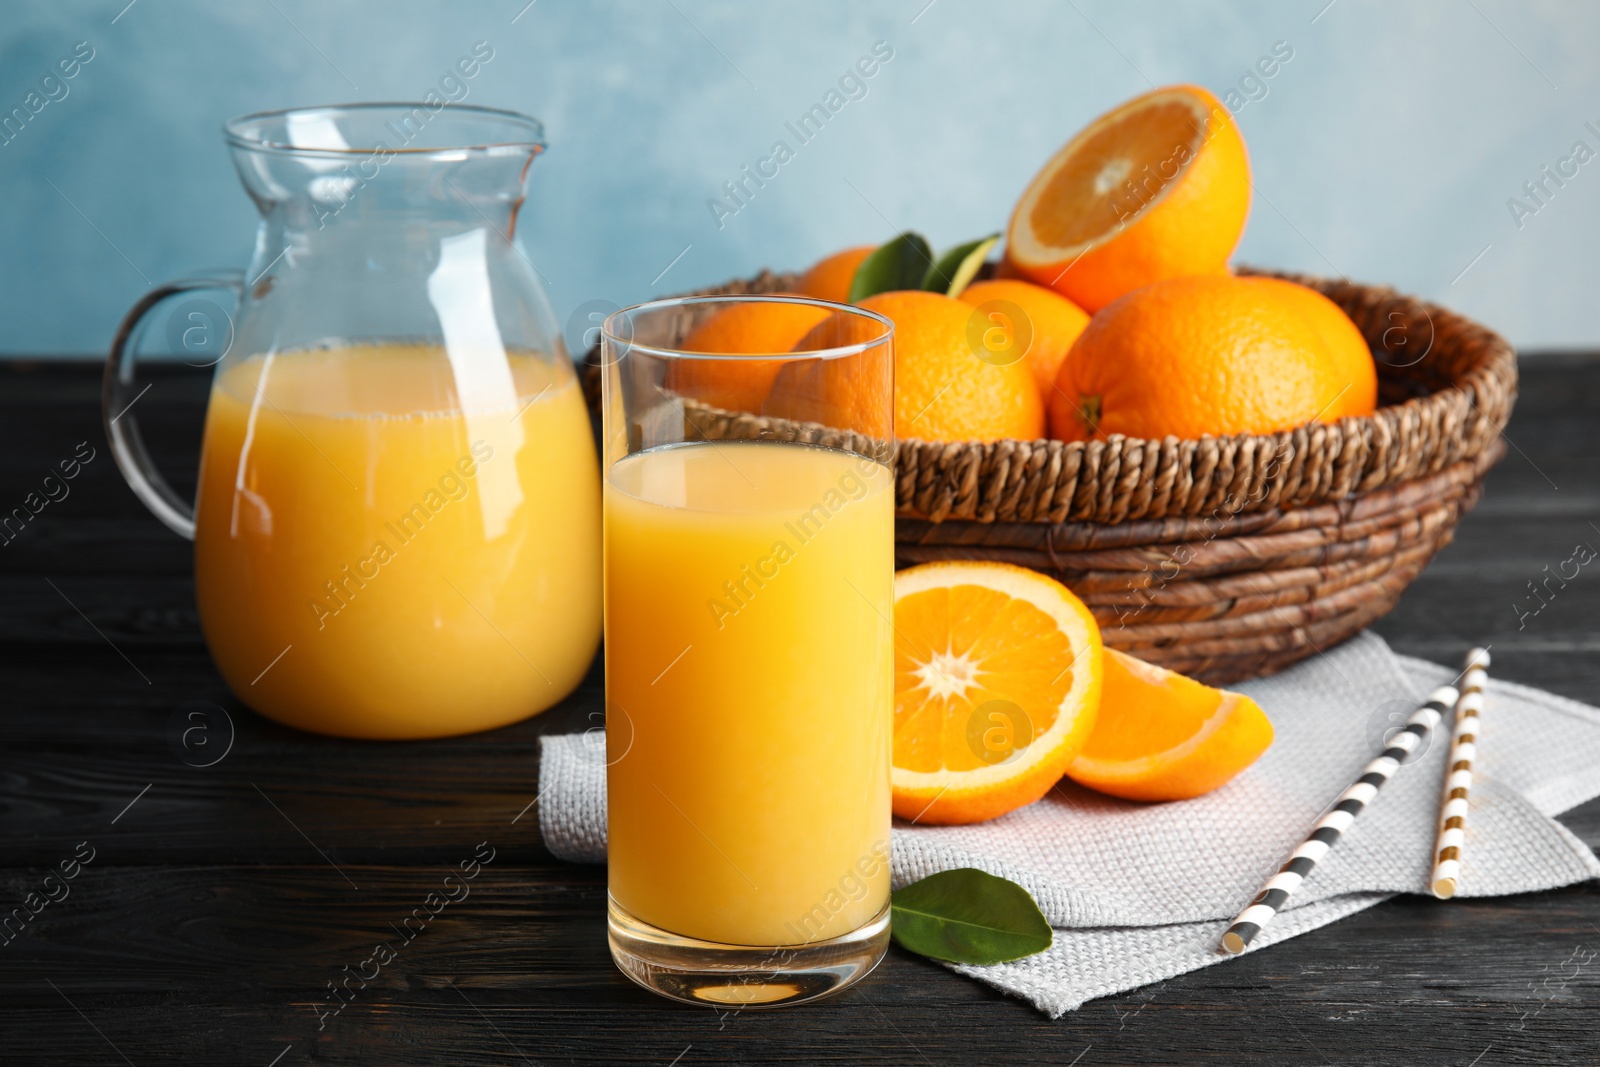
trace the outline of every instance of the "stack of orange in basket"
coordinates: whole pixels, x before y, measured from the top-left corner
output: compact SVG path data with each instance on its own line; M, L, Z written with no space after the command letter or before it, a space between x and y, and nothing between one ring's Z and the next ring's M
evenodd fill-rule
M902 234L881 247L855 247L825 258L800 277L799 294L859 304L887 315L896 325L896 436L935 441L1055 438L1069 442L1121 434L1144 438L1271 432L1310 422L1374 412L1377 376L1367 344L1342 310L1318 292L1285 280L1231 275L1228 264L1244 228L1252 192L1245 145L1227 108L1203 87L1175 86L1147 93L1096 119L1057 153L1030 183L1013 211L997 279L971 282L998 239L971 242L937 256L917 234ZM706 351L753 351L719 344L719 332L746 345L758 336L783 351L803 337L816 317L769 305L730 312L751 320L734 329L709 322L687 342ZM726 372L750 376L745 384L684 390L710 402L732 400L744 411L772 382L764 367L745 364Z
M936 253L916 232L831 254L783 286L796 294L868 307L895 322L895 437L904 442L992 442L998 448L1047 439L1109 450L1130 439L1169 443L1289 432L1375 413L1378 375L1368 340L1342 309L1321 292L1284 279L1233 274L1228 264L1245 226L1252 190L1247 151L1229 110L1203 87L1173 85L1130 100L1088 124L1043 166L1014 206L999 263L989 263L1000 234ZM1273 729L1254 702L1104 647L1095 616L1074 593L1052 577L1006 563L945 558L898 574L894 772L896 814L922 822L967 822L995 817L1046 795L1064 774L1091 788L1134 800L1180 800L1219 787L1252 763L1270 744ZM827 312L810 305L759 304L698 324L684 347L705 351L782 353L798 347ZM793 407L796 395L849 397L849 390L772 390L776 364L731 360L717 381L672 383L683 393L712 406L769 419L830 424L828 410ZM1164 648L1139 644L1139 654L1163 659ZM1069 578L1048 541L1050 567ZM1031 509L1017 521L1045 521ZM1276 667L1295 657L1278 649Z

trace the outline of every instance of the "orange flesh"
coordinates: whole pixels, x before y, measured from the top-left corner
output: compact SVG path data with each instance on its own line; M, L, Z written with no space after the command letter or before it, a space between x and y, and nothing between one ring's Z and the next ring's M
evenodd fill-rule
M974 710L991 700L1009 701L1022 709L1028 725L1013 738L1018 748L1051 728L1073 683L1071 642L1042 610L1026 602L974 584L927 590L896 601L896 691L894 765L911 771L972 770L987 765L968 738ZM930 642L928 635L949 633L948 644Z
M1204 130L1204 116L1187 103L1175 100L1141 108L1093 133L1052 176L1028 218L1037 242L1058 249L1074 248L1101 238L1156 199L1196 155Z
M1225 694L1177 673L1164 672L1132 657L1113 654L1108 650L1105 656L1101 707L1105 710L1081 754L1091 759L1117 761L1138 759L1175 748L1196 734L1217 711Z
M1065 773L1079 783L1108 794L1138 801L1173 801L1196 797L1222 786L1254 763L1271 745L1274 731L1269 719L1255 701L1241 693L1215 689L1107 648L1103 656L1101 704L1093 733Z

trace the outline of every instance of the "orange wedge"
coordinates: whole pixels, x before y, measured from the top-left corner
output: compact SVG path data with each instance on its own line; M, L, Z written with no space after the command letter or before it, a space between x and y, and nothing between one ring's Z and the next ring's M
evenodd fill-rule
M1223 272L1244 227L1252 190L1247 152L1228 108L1200 86L1180 85L1153 90L1102 115L1072 139L1036 175L1017 204L1008 228L1006 260L1024 277L1055 289L1092 314L1134 288L1167 278Z
M1101 689L1102 645L1097 623L1082 602L1061 584L1035 572L1005 563L931 562L896 574L895 707L892 778L894 814L924 824L962 824L992 819L1043 797L1073 761L1093 729Z
M1093 733L1065 773L1076 782L1103 793L1140 801L1186 800L1220 787L1253 763L1271 745L1274 730L1261 708L1248 696L1207 686L1194 680L1111 649L1105 649L1101 705Z

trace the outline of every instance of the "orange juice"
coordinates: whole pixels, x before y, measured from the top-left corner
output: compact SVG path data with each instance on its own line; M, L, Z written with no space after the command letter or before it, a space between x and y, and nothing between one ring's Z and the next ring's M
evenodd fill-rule
M452 735L505 725L547 708L578 685L594 654L600 630L600 496L598 470L587 413L570 367L529 352L468 361L435 344L396 343L308 349L251 356L222 368L214 385L206 422L197 505L196 588L205 637L221 673L241 700L269 717L303 729L352 737L407 738Z
M613 464L605 484L609 888L615 903L638 919L675 934L734 945L797 945L847 934L873 919L887 903L892 700L893 476L884 466L859 456L809 445L729 442L673 445L633 454Z

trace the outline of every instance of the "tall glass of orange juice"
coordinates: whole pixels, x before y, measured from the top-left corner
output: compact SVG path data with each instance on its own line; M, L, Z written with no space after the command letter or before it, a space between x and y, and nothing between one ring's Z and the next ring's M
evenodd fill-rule
M605 648L607 703L609 934L613 957L628 977L665 996L700 1003L770 1006L807 1001L850 985L877 965L888 940L893 553L892 324L874 312L816 301L776 297L710 297L663 301L618 312L603 327Z
M269 717L302 729L350 737L421 738L483 730L523 719L563 699L587 673L600 636L601 520L599 468L587 410L530 260L514 243L528 166L544 147L538 122L506 111L423 103L306 109L244 116L224 127L237 169L261 216L254 259L245 272L207 275L161 287L134 309L114 345L107 370L105 414L113 452L133 488L165 523L195 541L196 594L202 628L220 673L240 700ZM186 362L215 366L193 510L160 479L139 435L134 353L145 334L161 335ZM194 294L208 289L231 293L232 312ZM462 62L479 67L494 55L486 44Z

